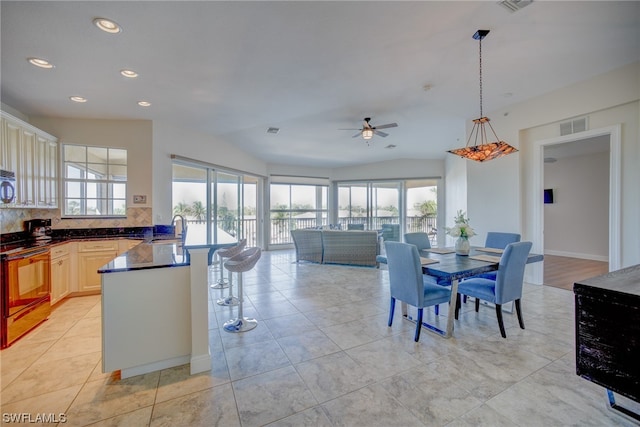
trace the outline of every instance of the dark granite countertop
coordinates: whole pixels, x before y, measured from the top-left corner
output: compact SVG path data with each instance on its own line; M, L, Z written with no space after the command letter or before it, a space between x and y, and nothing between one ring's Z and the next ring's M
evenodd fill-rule
M109 273L148 269L187 266L189 265L189 256L187 250L183 248L181 243L171 242L143 242L117 257L99 269L97 273Z
M238 242L232 236L220 234L221 241L214 243L208 242L205 236L187 232L186 240L183 246L182 242L156 240L150 241L146 241L134 247L105 265L98 270L99 273L112 273L157 268L164 268L190 265L189 249L208 249L210 255L217 249L234 245Z
M0 251L0 260L10 255L40 247L51 247L71 241L77 241L119 239L138 239L142 241L168 236L173 237L173 227L167 226L151 226L147 227L126 227L104 228L78 229L57 229L53 230L49 239L36 240L25 233L15 233L5 234L1 236Z

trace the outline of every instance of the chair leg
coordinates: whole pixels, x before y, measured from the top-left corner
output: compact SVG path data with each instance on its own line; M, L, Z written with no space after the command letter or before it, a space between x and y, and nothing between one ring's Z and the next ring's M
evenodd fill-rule
M455 309L455 319L458 320L459 310L461 305L460 300L460 295L458 292L456 296Z
M515 302L516 311L520 327L522 328L520 329L525 329L524 323L523 321L521 307L521 303L520 299L516 299Z
M435 315L439 315L439 305L435 305Z
M391 297L390 307L389 314L388 325L389 327L392 326L393 316L394 316L395 304L395 298Z
M415 334L414 341L417 342L419 341L420 334L422 326L423 314L423 308L418 308L418 314Z
M503 322L502 309L501 304L495 304L496 308L496 313L501 335L504 338L506 338L506 334Z
M475 299L475 311L478 312L479 312L480 300L477 296Z

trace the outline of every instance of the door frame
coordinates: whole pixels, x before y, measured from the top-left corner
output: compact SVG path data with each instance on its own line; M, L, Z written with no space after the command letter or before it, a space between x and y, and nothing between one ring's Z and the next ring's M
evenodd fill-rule
M532 219L533 223L532 236L534 243L533 252L544 253L544 208L542 195L544 188L544 147L559 144L578 141L600 136L609 136L609 254L609 271L614 271L621 268L621 174L621 124L580 132L568 135L541 140L533 142L533 193L529 195L533 212ZM531 281L540 285L543 280L543 265L533 268Z

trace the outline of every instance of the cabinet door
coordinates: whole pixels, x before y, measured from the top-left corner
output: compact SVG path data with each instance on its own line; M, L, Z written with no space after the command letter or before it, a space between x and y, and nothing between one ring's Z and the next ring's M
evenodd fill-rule
M53 208L57 207L57 143L41 136L37 134L37 175L37 206L41 208Z
M36 185L37 177L36 154L36 136L35 132L23 129L22 132L18 156L19 156L18 170L16 172L16 205L22 207L36 207Z
M2 169L16 173L18 169L20 144L21 138L21 127L8 120L3 118L2 123L0 149L0 162L2 165ZM15 197L13 202L9 204L4 204L3 207L16 207L16 201ZM16 186L16 192L19 190Z
M61 300L70 293L71 287L70 289L71 280L70 257L68 254L51 260L51 305L55 304Z
M110 251L92 252L78 253L79 273L79 279L78 290L82 292L87 291L101 291L101 275L96 271L100 268L115 258L117 254L116 250L112 250Z

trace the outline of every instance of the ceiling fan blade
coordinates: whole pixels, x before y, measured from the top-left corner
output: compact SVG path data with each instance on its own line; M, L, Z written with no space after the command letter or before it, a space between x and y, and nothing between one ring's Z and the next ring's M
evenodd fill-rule
M381 129L397 127L398 126L397 123L390 123L388 124L381 125L379 126L375 126L374 129Z
M390 135L384 132L382 132L378 130L374 130L374 133L379 136L384 137L388 137L386 136Z
M363 129L353 128L340 128L337 130L357 130L361 131Z
M360 137L361 136L361 132L358 132L358 133L352 136L352 138Z

